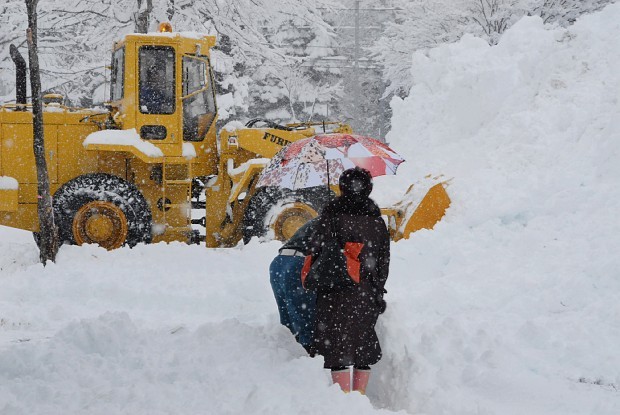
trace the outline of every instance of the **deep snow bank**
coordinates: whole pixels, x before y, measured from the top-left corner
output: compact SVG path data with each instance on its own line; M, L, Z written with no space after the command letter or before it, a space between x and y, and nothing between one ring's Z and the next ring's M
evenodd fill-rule
M333 386L318 359L310 359L285 328L280 325L268 280L268 265L280 243L253 244L243 249L208 250L201 246L159 244L109 252L94 246L62 247L55 264L50 264L44 269L37 261L36 248L30 236L0 227L0 349L0 411L3 415L40 414L253 414L324 413L328 412L364 414L376 412L368 400L357 393L346 396Z
M584 17L568 30L545 27L539 18L525 18L507 32L495 48L473 37L414 56L412 71L416 81L407 99L394 101L393 131L386 138L409 161L400 167L398 181L406 182L433 172L453 178L449 191L454 203L447 217L433 232L419 232L407 244L396 244L394 270L408 270L391 276L388 288L392 305L384 329L388 359L397 377L390 402L405 403L405 409L427 413L557 414L620 413L620 357L616 350L620 340L620 277L620 256L615 252L620 244L620 100L620 49L616 46L620 33L620 5L612 5L600 13Z

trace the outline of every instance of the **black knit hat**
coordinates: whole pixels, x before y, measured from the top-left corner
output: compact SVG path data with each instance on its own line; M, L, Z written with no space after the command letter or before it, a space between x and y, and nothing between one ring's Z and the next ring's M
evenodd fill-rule
M339 187L341 192L344 196L363 197L368 197L373 189L372 177L369 171L359 167L355 167L344 171L340 177L339 182Z

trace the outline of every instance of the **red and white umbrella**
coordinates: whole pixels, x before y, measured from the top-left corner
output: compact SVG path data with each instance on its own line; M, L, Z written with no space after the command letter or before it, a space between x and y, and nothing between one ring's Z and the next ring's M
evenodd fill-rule
M372 176L391 175L395 174L398 166L405 160L385 144L375 139L358 135L342 134L322 134L297 141L285 147L277 153L263 171L256 187L274 186L293 190L330 184L338 184L339 178L343 171L357 166L368 170Z

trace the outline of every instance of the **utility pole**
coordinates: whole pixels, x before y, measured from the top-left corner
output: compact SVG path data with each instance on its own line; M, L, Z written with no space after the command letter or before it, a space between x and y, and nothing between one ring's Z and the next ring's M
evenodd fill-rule
M153 0L137 0L137 10L134 15L135 25L135 33L148 33L152 11L153 11Z
M353 117L356 125L355 129L359 125L360 117L360 108L359 108L361 96L361 92L359 72L359 48L360 44L359 33L360 7L360 0L355 0L355 35L354 58L354 112Z

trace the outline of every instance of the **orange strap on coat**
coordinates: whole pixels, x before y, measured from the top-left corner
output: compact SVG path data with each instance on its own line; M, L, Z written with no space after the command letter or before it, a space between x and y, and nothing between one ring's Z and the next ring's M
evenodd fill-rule
M301 279L302 285L305 289L305 283L307 276L308 275L312 265L312 256L308 254L305 258L301 273Z
M349 275L354 282L359 284L360 280L360 263L359 256L364 246L364 243L346 242L345 244L344 253L346 260L347 266L347 270Z

